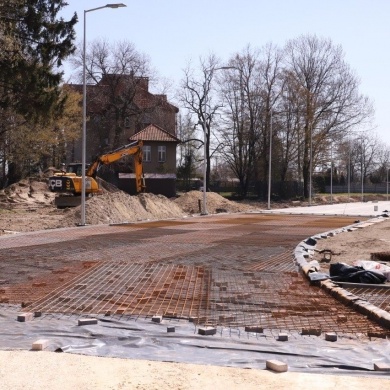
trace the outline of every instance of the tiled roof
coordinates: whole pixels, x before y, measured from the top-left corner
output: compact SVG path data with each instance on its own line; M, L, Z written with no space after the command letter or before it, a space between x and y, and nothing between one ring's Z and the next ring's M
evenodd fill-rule
M180 139L158 126L153 124L151 124L139 132L130 137L129 140L155 141L164 142L172 142L181 143Z

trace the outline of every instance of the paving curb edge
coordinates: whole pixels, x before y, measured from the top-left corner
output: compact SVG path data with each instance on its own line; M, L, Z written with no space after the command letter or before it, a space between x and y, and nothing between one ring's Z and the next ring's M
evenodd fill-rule
M354 308L355 310L371 319L387 329L390 329L390 313L384 310L349 292L342 287L328 279L316 282L323 289L338 300L343 303ZM307 261L313 256L317 241L321 239L332 237L336 234L342 233L365 227L386 220L384 217L378 217L362 222L358 222L340 229L338 229L328 232L320 233L314 236L308 238L298 244L294 251L294 255L296 263L309 280L308 274L319 271L319 264L315 261Z

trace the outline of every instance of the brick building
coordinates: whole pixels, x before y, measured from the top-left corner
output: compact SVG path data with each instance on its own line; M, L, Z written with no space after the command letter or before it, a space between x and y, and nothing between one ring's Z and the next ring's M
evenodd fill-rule
M179 109L167 101L166 95L152 94L149 90L149 79L145 77L135 77L131 75L121 75L109 74L102 77L97 85L87 85L87 139L86 158L88 163L98 156L135 140L142 140L144 144L144 168L147 192L159 193L168 196L174 196L176 191L175 187L176 175L176 148L180 141L176 136L176 117ZM132 164L129 157L105 167L98 175L115 184L120 188L130 193L135 193L134 175L132 173ZM69 149L69 161L81 161L81 139ZM82 85L71 85L72 88L82 91Z

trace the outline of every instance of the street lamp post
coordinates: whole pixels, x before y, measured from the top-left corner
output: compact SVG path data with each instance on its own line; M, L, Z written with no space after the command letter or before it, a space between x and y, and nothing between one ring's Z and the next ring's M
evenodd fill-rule
M207 207L207 197L206 199L207 185L206 181L207 179L207 163L206 159L207 155L207 149L206 144L207 136L206 132L207 130L206 123L207 101L207 95L206 93L205 99L204 120L202 123L203 131L204 150L203 175L203 207L201 213L201 215L206 215L208 214Z
M271 208L271 185L272 183L271 178L271 174L272 154L272 143L273 129L273 125L272 108L270 111L270 137L269 154L268 181L268 210L272 209Z
M86 14L89 12L96 11L105 8L115 8L126 7L126 5L121 3L116 3L114 4L107 4L103 6L87 10L84 10L84 20L83 43L83 96L82 125L82 180L81 203L81 221L80 225L83 226L86 224L86 220L85 216L86 212L85 204L86 198L86 140Z
M364 171L365 161L363 160L364 156L363 143L363 138L361 138L361 201L364 202Z
M331 166L330 183L330 190L331 194L330 201L332 205L333 203L333 142L331 142Z
M312 204L312 161L313 157L312 148L312 124L310 124L310 155L309 174L309 206L313 205Z
M348 179L347 186L348 184L348 199L347 201L349 204L350 200L350 188L351 170L351 147L349 143L348 156L348 167L347 171Z

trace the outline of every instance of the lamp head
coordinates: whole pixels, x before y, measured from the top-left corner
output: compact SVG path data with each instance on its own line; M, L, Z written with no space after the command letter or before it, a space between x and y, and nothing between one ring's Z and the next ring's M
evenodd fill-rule
M121 3L116 3L112 4L107 4L106 7L109 8L113 8L128 7L125 4Z

